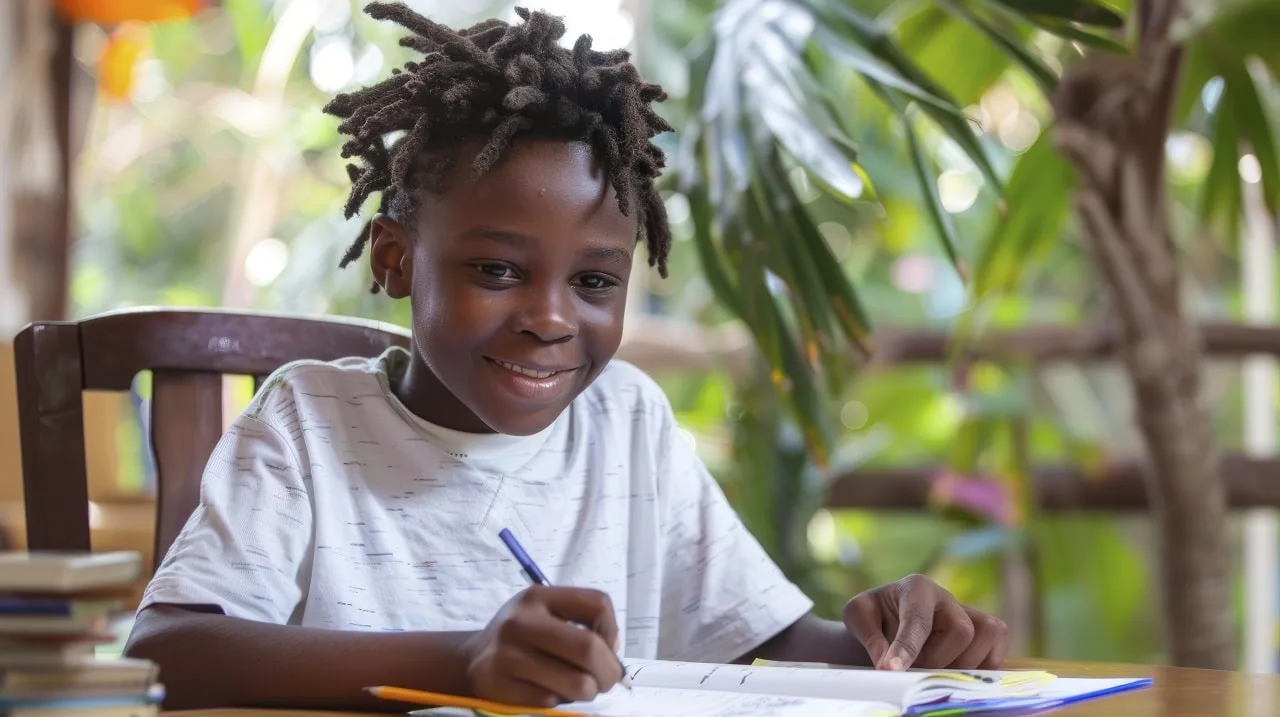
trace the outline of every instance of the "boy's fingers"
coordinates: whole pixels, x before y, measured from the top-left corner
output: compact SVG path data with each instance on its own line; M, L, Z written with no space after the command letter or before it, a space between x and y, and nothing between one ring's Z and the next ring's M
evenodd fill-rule
M612 608L605 594L592 590L569 588L544 588L533 597L538 601L533 609L526 610L508 624L512 642L547 658L561 663L591 680L595 691L606 691L611 688L622 678L622 668L610 645L616 642L618 635ZM588 629L586 625L599 626L597 630Z
M933 590L913 586L902 591L898 603L898 629L894 640L887 651L885 667L892 670L901 670L911 667L915 662L933 630L934 612L937 606L938 594Z
M514 696L522 695L535 702L514 702L524 706L549 706L566 701L592 700L600 690L590 675L549 655L528 650L512 648L502 654L499 664L506 679L502 684L504 691L510 690Z
M543 688L513 677L501 677L495 679L491 690L480 696L481 698L506 704L540 708L552 708L562 703L563 699L557 695Z
M957 661L974 641L977 634L975 624L962 606L948 595L940 603L935 609L932 631L915 661L915 666L934 669L946 667Z
M603 638L606 645L613 645L618 641L619 633L611 600L605 592L591 589L567 587L546 587L539 590L549 612L560 619L585 626Z
M996 646L999 636L991 631L985 631L978 630L963 652L949 663L936 665L940 667L945 667L959 669L979 669L989 657Z
M622 670L617 657L600 635L551 616L546 616L547 625L540 627L538 640L525 643L584 676L589 677L594 690L604 692L612 688L622 677ZM591 699L574 696L574 699Z
M843 618L846 628L863 646L867 651L873 666L880 667L890 645L884 634L884 620L878 601L871 594L864 594L856 597L847 604L843 612Z
M983 661L979 664L978 669L989 670L997 670L1001 669L1008 647L1007 641L1001 640L996 643L992 650Z
M990 651L978 665L979 669L999 669L1002 665L1010 643L1008 628L1006 623L992 616L976 611L970 610L970 616L981 629L985 620L985 628L994 634L995 638Z

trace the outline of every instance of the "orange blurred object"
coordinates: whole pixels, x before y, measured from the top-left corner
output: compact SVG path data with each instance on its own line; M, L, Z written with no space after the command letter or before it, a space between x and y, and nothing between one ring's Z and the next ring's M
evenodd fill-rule
M114 24L132 21L155 22L187 18L195 14L202 4L202 0L55 0L55 4L60 13L68 20L76 22L91 22L105 24Z
M99 89L105 98L115 101L127 100L131 96L134 85L134 71L139 59L150 47L150 36L146 28L138 24L127 23L119 26L110 35L99 57L97 70Z

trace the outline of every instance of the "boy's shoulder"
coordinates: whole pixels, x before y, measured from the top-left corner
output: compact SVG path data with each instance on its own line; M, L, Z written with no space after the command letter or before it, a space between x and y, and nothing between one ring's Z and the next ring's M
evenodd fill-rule
M293 402L300 395L316 396L331 395L335 390L369 388L376 388L387 385L389 376L405 370L410 357L404 349L393 347L374 357L351 356L328 361L316 360L300 360L284 364L267 377L245 413L257 414L283 401Z
M591 385L584 391L578 400L584 400L590 405L620 405L631 410L648 409L661 415L671 411L670 404L665 393L653 378L638 367L626 361L615 359L610 362Z
M630 362L619 359L612 359L593 383L592 388L598 386L615 390L621 387L631 387L648 392L662 393L660 388L650 375Z

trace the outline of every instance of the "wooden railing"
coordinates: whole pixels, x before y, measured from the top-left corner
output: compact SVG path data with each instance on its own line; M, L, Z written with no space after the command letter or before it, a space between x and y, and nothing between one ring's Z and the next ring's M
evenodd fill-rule
M1037 367L1061 362L1084 363L1111 361L1117 346L1115 328L1104 325L1090 325L1079 327L1035 326L1014 330L984 332L979 338L958 346L954 337L942 331L878 329L875 336L875 350L871 364L863 370L882 370L905 364L944 364L958 357L968 361L1027 362ZM745 330L735 327L711 334L660 319L643 318L632 328L619 356L651 372L672 371L706 371L729 366L731 371L747 367L753 348ZM1093 473L1071 465L1035 466L1032 489L1038 509L1049 512L1144 512L1149 509L1143 463L1131 460L1109 464ZM888 469L859 469L832 477L827 492L827 507L878 510L918 511L927 508L940 465ZM1221 474L1227 485L1229 505L1234 508L1280 507L1280 460L1224 455ZM1208 322L1200 324L1203 349L1210 360L1231 362L1253 354L1280 357L1280 327Z

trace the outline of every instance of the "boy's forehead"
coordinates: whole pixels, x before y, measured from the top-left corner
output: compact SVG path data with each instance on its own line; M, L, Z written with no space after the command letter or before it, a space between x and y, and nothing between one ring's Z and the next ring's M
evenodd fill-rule
M470 168L478 148L463 147L443 193L425 200L434 207L427 214L471 222L493 220L523 221L552 226L568 224L582 225L598 232L636 234L635 217L622 215L607 169L590 146L584 143L559 140L530 139L517 142L508 147L487 173L474 177Z

